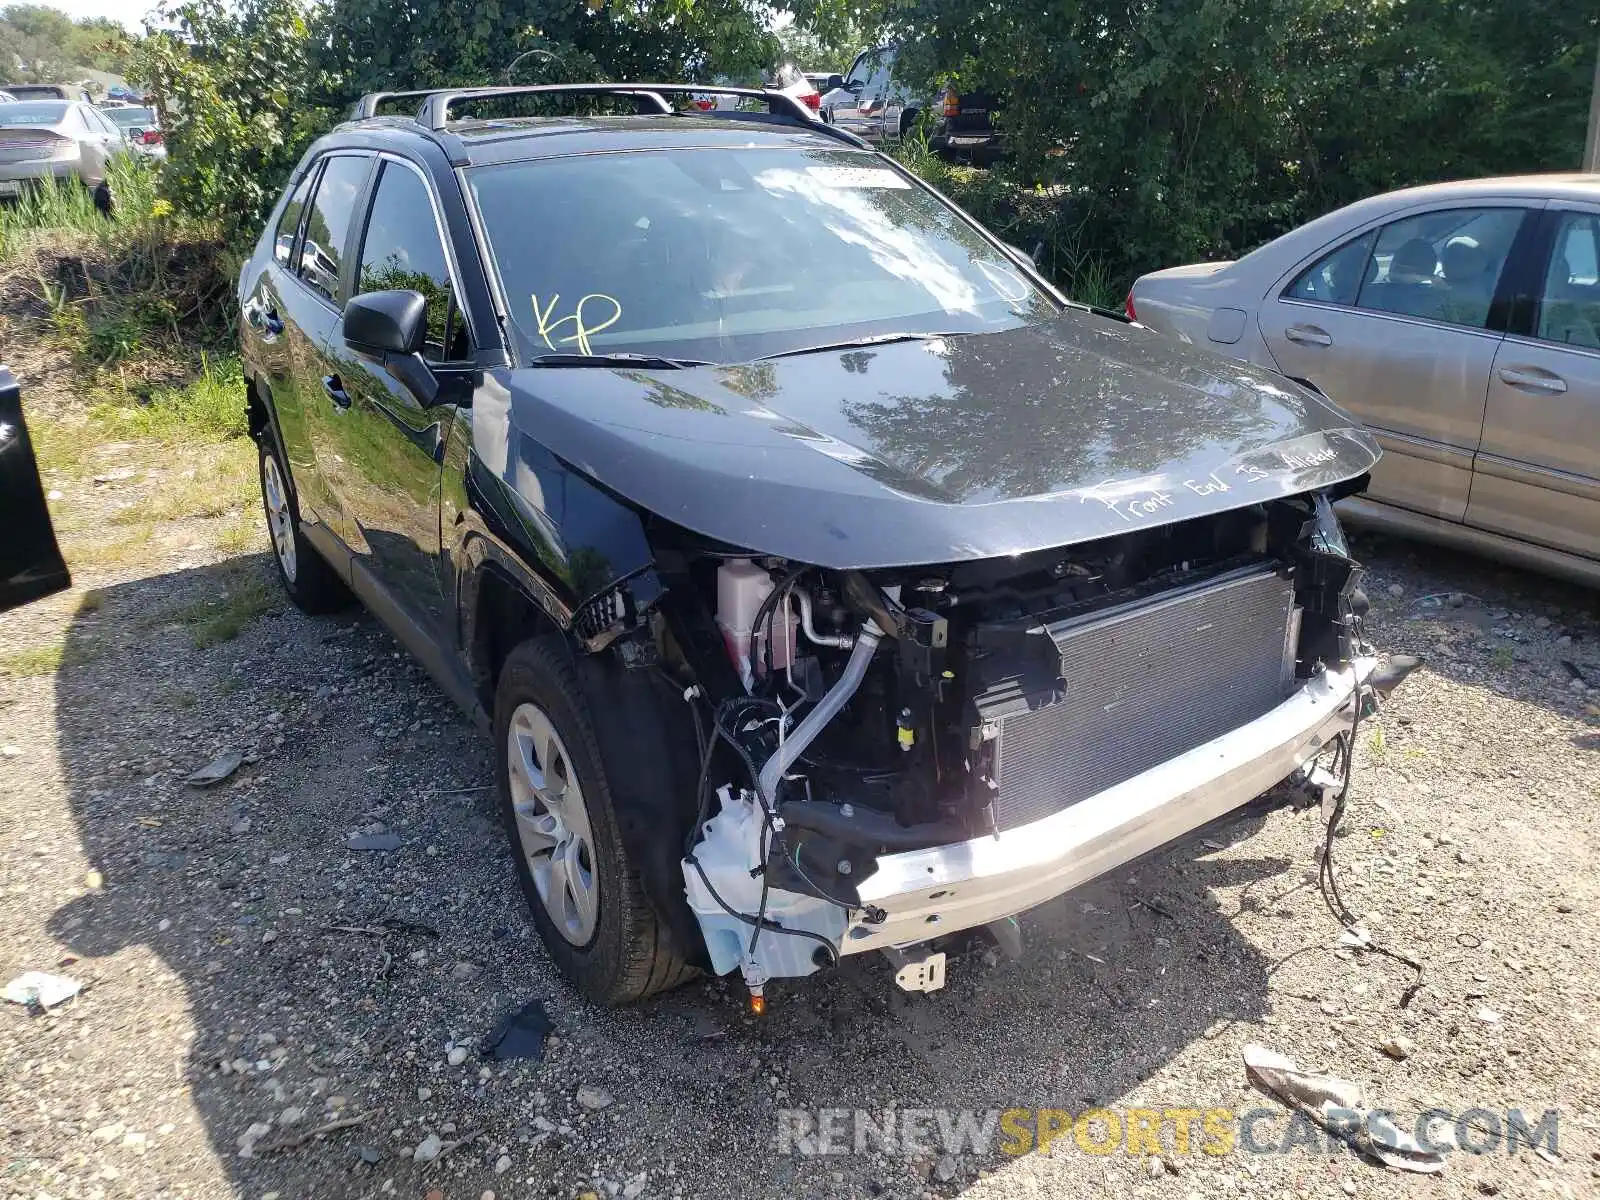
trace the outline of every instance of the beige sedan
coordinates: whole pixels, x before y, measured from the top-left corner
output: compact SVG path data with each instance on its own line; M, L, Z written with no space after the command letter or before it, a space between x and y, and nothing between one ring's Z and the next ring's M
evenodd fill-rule
M1222 354L1267 366L1313 386L1361 418L1377 433L1385 451L1367 494L1340 505L1350 521L1463 546L1506 561L1600 586L1600 174L1491 179L1410 189L1361 201L1301 227L1234 262L1191 265L1143 275L1128 296L1129 315L1152 328Z
M47 99L0 103L0 198L17 198L28 187L43 180L76 178L89 189L97 206L108 213L114 203L106 171L112 158L130 153L124 134L91 104L74 101Z

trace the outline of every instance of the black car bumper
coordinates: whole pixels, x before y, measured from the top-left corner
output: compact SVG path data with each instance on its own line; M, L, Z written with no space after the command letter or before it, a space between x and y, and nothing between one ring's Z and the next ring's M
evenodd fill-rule
M1003 147L1000 135L992 131L951 131L937 128L929 137L929 146L936 153L950 160L982 164L991 163L1001 156Z

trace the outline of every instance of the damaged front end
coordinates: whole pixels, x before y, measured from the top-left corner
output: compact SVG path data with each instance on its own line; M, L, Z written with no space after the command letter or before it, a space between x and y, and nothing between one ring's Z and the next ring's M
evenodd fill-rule
M887 951L902 987L927 991L943 983L943 960L932 939L1000 922L1211 823L1282 784L1331 785L1313 763L1351 728L1377 662L1361 637L1361 569L1351 558L1324 490L1064 547L1011 556L895 569L837 570L739 552L658 522L651 535L667 594L652 620L662 665L683 683L700 731L699 814L682 855L686 894L717 974L740 970L757 999L768 978L804 976L854 952Z

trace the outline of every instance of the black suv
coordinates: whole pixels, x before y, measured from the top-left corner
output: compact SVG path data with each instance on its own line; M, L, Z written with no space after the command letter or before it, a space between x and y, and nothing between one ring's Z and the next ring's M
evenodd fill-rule
M249 412L278 572L296 605L317 613L359 596L456 699L492 727L501 807L534 920L558 965L595 1001L618 1004L671 986L699 970L740 971L758 1003L768 978L806 975L854 952L885 951L902 987L928 991L944 982L943 934L986 926L1008 938L1009 917L1233 810L1282 779L1309 780L1316 755L1349 729L1374 662L1360 640L1357 578L1329 502L1356 489L1378 453L1371 437L1328 401L1278 376L1199 353L1057 294L1027 262L898 166L782 94L696 85L577 85L374 95L306 153L239 278ZM756 110L697 111L691 96L721 91Z

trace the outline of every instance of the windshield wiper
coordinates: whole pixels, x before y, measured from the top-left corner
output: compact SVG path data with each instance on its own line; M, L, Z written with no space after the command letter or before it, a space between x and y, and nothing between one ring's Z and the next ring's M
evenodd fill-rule
M531 359L528 365L535 367L627 367L649 369L682 369L713 364L706 360L675 358L627 352L603 354L590 354L557 352L538 355Z
M845 350L910 341L929 341L962 336L964 334L932 332L926 333L898 332L873 335L779 352L774 354L763 356L763 360L825 352Z

